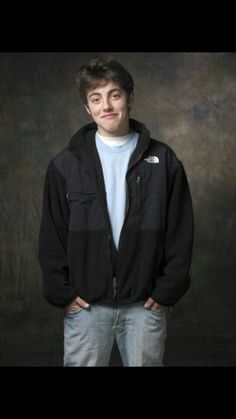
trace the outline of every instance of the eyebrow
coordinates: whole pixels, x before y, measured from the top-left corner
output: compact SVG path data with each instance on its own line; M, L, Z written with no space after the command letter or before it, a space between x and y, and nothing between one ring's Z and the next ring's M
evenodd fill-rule
M116 91L122 92L121 91L121 89L117 88L113 88L115 89L112 89L106 93L110 94ZM93 92L87 97L90 98L94 95L98 95L101 96L101 93L97 92Z

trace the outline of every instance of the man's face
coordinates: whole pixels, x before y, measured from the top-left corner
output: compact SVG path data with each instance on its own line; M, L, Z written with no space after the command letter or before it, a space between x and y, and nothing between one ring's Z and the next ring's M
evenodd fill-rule
M96 123L100 134L104 136L122 136L129 133L129 108L132 98L132 94L128 97L126 92L119 87L116 83L109 81L99 85L95 88L88 91L87 96L87 102L86 109Z

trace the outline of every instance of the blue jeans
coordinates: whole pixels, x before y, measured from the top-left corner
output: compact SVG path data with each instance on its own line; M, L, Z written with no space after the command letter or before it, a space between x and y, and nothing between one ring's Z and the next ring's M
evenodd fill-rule
M160 310L148 309L144 308L144 301L141 302L123 305L117 307L95 304L91 304L89 309L85 309L81 308L75 312L65 313L64 320L64 366L108 366L114 341L116 339L122 360L124 366L163 366L163 359L165 347L166 333L166 314L164 306Z

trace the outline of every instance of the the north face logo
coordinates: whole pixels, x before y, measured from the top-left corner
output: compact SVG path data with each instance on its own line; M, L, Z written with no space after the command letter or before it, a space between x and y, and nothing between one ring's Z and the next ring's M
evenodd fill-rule
M143 160L147 161L149 163L159 163L159 158L156 156L149 156Z

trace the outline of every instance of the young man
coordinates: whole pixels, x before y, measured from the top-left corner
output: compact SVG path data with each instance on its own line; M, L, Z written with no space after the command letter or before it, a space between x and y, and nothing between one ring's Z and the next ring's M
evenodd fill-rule
M186 292L190 284L189 272L192 252L193 232L193 214L191 196L183 165L169 146L151 138L146 127L141 123L129 118L129 114L133 98L133 79L124 67L114 60L94 59L78 71L77 80L81 97L87 111L91 116L94 122L81 128L70 140L68 147L51 160L46 175L39 243L39 258L43 274L44 294L47 301L56 306L65 308L64 325L64 366L108 366L113 343L116 338L124 366L162 366L166 339L166 307L175 305Z

